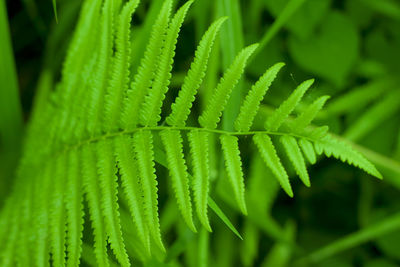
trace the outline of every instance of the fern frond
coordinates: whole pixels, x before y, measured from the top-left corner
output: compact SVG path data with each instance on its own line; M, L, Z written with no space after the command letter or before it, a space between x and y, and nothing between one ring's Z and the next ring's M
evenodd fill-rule
M137 168L137 161L136 161L133 149L133 140L128 136L121 136L116 139L116 155L121 176L121 181L128 204L132 218L137 229L137 234L144 246L147 252L150 252L149 230L145 220L144 211L142 205L142 200L143 192L141 191L138 171Z
M55 165L54 177L58 179L54 179L53 186L53 191L51 195L50 208L50 218L49 222L50 238L50 249L52 256L52 260L55 266L65 266L65 212L63 202L63 190L65 186L66 178L66 160L67 158L65 153L62 153L57 159Z
M245 199L245 192L244 177L242 169L242 165L238 143L238 138L234 136L228 135L221 135L220 138L223 152L225 160L226 169L231 186L232 186L236 201L240 209L243 214L247 214L247 211Z
M227 17L222 17L213 23L209 28L202 38L195 53L195 57L185 78L178 96L175 101L171 106L172 111L165 121L170 125L175 126L184 126L191 109L193 101L195 100L195 96L201 84L206 72L209 57L216 37L222 25L226 21Z
M303 152L307 159L311 164L315 164L316 162L316 156L315 151L313 145L309 140L302 138L299 140L299 144Z
M318 113L321 110L325 103L329 98L329 96L322 96L316 100L303 111L301 115L300 115L294 120L290 123L290 127L293 132L298 132L303 129L311 123Z
M109 84L105 101L104 112L105 110L104 119L104 123L105 131L108 132L119 128L117 123L121 110L123 97L128 88L130 61L131 57L130 50L130 29L132 16L140 1L141 0L131 0L125 4L119 16L115 44L116 42L116 51L111 72L110 84Z
M164 41L166 31L168 26L172 3L172 0L166 0L163 5L155 23L153 25L149 43L146 48L145 52L131 86L123 103L123 110L121 116L121 126L125 129L131 129L135 127L139 121L139 113L138 111L153 81L158 65L158 61Z
M211 232L211 228L208 217L207 212L208 203L209 185L210 177L209 154L209 133L205 132L201 132L197 130L193 130L188 133L188 137L190 146L191 155L193 159L193 184L194 200L196 208L197 215L199 219L202 224L207 230Z
M106 229L101 209L101 194L97 177L96 157L95 156L92 145L89 145L82 148L82 168L83 184L84 190L86 194L86 198L88 203L90 218L92 222L92 226L94 238L94 252L96 257L96 261L99 266L109 266L106 244Z
M172 183L180 210L183 217L185 221L188 226L193 232L197 232L192 219L192 210L188 176L186 164L184 157L183 151L182 138L180 132L175 130L166 130L159 132L165 148L167 157L168 167L172 181Z
M140 110L140 121L143 126L155 126L161 118L160 114L162 105L169 86L174 54L175 56L175 49L181 26L189 8L193 1L187 1L177 12L171 21L167 31L164 46L159 61L159 66L152 86L144 100L143 106Z
M284 121L290 114L294 109L310 86L313 84L314 80L312 79L304 82L297 87L289 97L288 99L284 101L274 113L267 118L265 125L265 129L272 131L277 131Z
M271 138L267 135L260 134L256 134L253 138L254 142L258 148L260 152L261 156L266 164L271 170L278 180L280 184L286 193L291 197L293 197L293 192L289 180L289 178L284 167L283 166L280 159L277 154L275 147L272 142Z
M116 172L117 172L114 155L114 144L109 140L100 140L96 147L98 176L100 181L100 187L102 195L101 202L101 208L103 213L107 236L108 236L110 245L117 259L122 266L128 266L130 265L128 256L125 247L120 226L119 209L117 200L118 186Z
M352 165L359 168L372 175L382 180L382 176L372 163L371 163L363 156L344 141L337 139L330 135L326 135L324 138L316 142L315 143L315 149L318 154L324 153L328 158L332 156L342 161Z
M68 156L68 175L66 183L66 189L64 197L65 201L67 228L67 253L68 255L66 265L70 267L79 265L80 260L82 239L83 223L82 189L79 160L79 156L76 150L70 152Z
M154 165L154 153L152 132L148 131L140 130L133 136L134 144L134 149L138 163L140 178L143 194L143 201L146 222L149 227L149 230L152 237L161 250L166 251L162 242L160 228L158 211L157 188L157 183Z
M199 122L202 127L214 129L216 128L221 116L224 109L227 103L231 93L233 89L238 82L244 70L246 63L248 59L255 50L259 44L253 44L243 49L236 57L233 62L224 74L209 100L204 110L199 118Z
M282 63L277 63L266 71L260 78L252 87L240 108L239 114L235 121L235 129L238 131L248 131L250 128L256 115L259 108L261 102L268 90L271 84L275 79L280 69L286 64Z
M286 151L286 153L292 163L295 170L298 175L305 185L308 187L310 186L310 181L306 166L305 161L299 146L295 138L291 136L282 136L280 139Z
M280 138L284 148L283 154L288 156L301 180L309 187L309 180L304 157L312 164L316 163L316 152L336 157L380 178L380 174L370 162L344 142L329 135L327 126L315 127L309 125L326 101L326 96L320 98L304 109L303 113L295 119L287 119L313 82L309 80L301 84L266 121L265 130L251 129L261 103L271 84L284 64L280 62L269 68L251 88L235 121L236 131L216 128L235 87L243 74L248 60L258 45L250 45L239 52L214 89L198 120L200 126L185 126L197 94L205 76L213 45L226 18L220 18L211 25L199 43L192 63L165 124L159 124L162 110L169 87L177 40L185 17L193 1L185 3L170 20L172 0L156 3L156 10L163 5L153 26L145 53L133 78L130 74L131 62L137 63L131 54L131 20L140 0L87 0L64 66L62 81L35 115L28 130L24 152L17 175L15 190L8 199L0 217L0 266L64 266L78 266L82 257L89 264L103 266L129 266L143 260L146 264L154 258L165 258L159 217L158 182L155 161L168 169L178 208L190 229L196 231L192 213L193 205L202 227L211 232L208 210L209 206L234 233L242 237L211 197L211 180L218 179L219 155L223 154L228 182L233 189L233 205L246 215L245 185L239 138L245 136L252 136L258 152L245 162L255 166L254 171L267 170L268 177L258 177L252 181L248 205L250 217L254 211L269 211L279 186L275 179L262 199L262 204L257 203L256 196L262 192L261 186L270 183L274 176L289 196L294 196L288 175L276 150L273 137ZM186 167L187 154L183 136L187 133L193 178ZM83 244L84 218L91 221L92 232ZM174 202L168 202L166 210L171 211L172 223L178 214ZM272 223L262 228L268 234L279 231L279 227ZM215 141L219 136L222 149L221 154ZM214 78L219 64L212 64ZM255 222L262 224L270 222L263 218ZM171 224L161 228L163 232L171 229ZM187 240L177 239L178 246ZM284 123L287 128L277 131ZM147 28L141 36L148 36ZM89 214L83 215L87 207Z

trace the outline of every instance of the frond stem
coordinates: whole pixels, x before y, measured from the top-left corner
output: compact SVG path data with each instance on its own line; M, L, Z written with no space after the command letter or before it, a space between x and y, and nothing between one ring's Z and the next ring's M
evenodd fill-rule
M292 133L273 131L260 130L252 131L241 132L237 131L229 131L216 129L197 127L183 126L164 126L160 126L140 127L130 130L126 130L107 133L84 140L76 144L67 146L63 152L70 150L76 149L82 146L102 140L110 138L114 138L118 136L134 134L136 132L145 130L150 131L174 130L185 131L190 131L194 130L217 134L223 135L221 134L236 136L251 136L257 134L265 134L278 136L282 136L286 135L291 136L298 138L302 138L306 139L310 141L316 141L307 136L303 136Z

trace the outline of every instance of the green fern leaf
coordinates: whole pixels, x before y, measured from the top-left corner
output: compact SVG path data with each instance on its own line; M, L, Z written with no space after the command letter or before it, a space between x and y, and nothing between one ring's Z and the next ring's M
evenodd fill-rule
M128 266L130 265L128 256L126 252L120 226L119 209L117 200L118 186L116 173L117 171L115 164L113 143L109 140L100 140L97 144L96 148L97 156L97 163L98 175L100 182L100 187L102 195L101 202L101 206L104 218L106 228L106 232L109 238L110 245L117 259L122 266Z
M53 158L53 160L49 161L47 166L46 166L42 177L40 177L36 176L35 185L35 193L38 197L34 207L35 212L33 217L37 219L35 224L37 236L35 237L35 241L34 254L36 258L34 263L38 266L47 266L49 259L49 247L47 242L49 235L49 216L48 212L50 199L51 185L50 181L54 174L55 163Z
M382 176L372 163L371 163L362 155L351 147L349 144L330 135L327 135L322 139L316 142L315 143L315 149L318 154L324 153L328 157L332 156L342 161L352 165L359 168L372 175L382 180Z
M290 184L288 175L279 158L276 151L271 139L268 135L262 134L256 134L253 138L254 142L258 148L260 152L261 156L266 164L271 170L278 180L280 184L286 193L291 197L293 197L293 192Z
M189 189L189 183L187 169L184 157L183 151L182 138L180 132L175 130L165 130L159 133L162 140L165 148L167 157L168 167L172 181L172 183L180 210L185 221L188 226L192 231L197 232L192 219L192 212L191 199Z
M80 261L82 239L83 223L83 213L81 180L79 171L78 154L76 150L69 151L68 164L68 175L66 185L65 197L65 201L67 228L67 253L68 255L66 265L69 267L78 266Z
M19 204L13 204L18 202L18 198L17 200L18 195L14 195L16 199L12 198L8 199L11 201L9 210L8 210L7 214L9 217L2 219L7 219L7 221L10 226L4 228L9 231L2 234L7 234L7 236L3 235L5 238L5 246L0 253L0 260L1 266L12 267L17 249L16 244L17 246L18 233L20 225L19 224L19 219L21 208L20 210Z
M97 0L93 1L85 1L83 5L81 13L76 30L71 41L62 70L63 82L62 88L65 90L62 91L63 101L67 107L67 103L70 103L71 98L73 95L78 76L75 74L82 72L83 63L91 56L91 52L93 48L93 31L96 30L99 19L100 10L102 5L103 0Z
M207 214L208 201L209 187L210 176L209 155L209 133L205 132L201 132L197 130L193 130L188 133L188 137L190 146L191 155L193 159L193 184L194 200L196 207L197 216L202 224L207 230L211 232L211 228Z
M50 249L52 256L52 260L55 266L65 266L65 212L63 202L63 190L65 186L66 176L66 153L61 153L56 160L54 176L58 178L53 180L53 191L51 195L50 212L49 228L50 234Z
M8 223L11 217L12 218L11 214L12 212L12 204L11 200L14 200L11 197L7 199L6 200L0 212L0 251L4 251L4 249L9 232L9 228L10 224ZM0 260L3 259L3 253L0 253Z
M227 18L223 17L214 22L209 28L202 38L195 53L195 58L185 78L181 89L178 96L171 107L172 111L165 121L170 125L175 126L184 126L191 109L192 103L195 99L195 96L201 84L206 72L208 61L215 39L220 29L220 28Z
M305 161L299 146L295 138L291 136L283 135L280 139L284 147L289 158L293 165L296 172L299 176L300 178L307 187L310 187L310 181L306 166Z
M144 211L142 205L142 198L143 194L140 188L139 173L138 175L137 164L133 149L133 140L128 136L121 136L116 139L116 155L121 176L121 181L131 214L134 222L137 229L137 233L147 252L150 252L149 230L145 220Z
M142 187L143 194L144 208L146 220L150 233L154 240L161 250L166 251L162 242L160 228L158 212L157 187L157 182L155 174L154 161L154 151L151 131L137 131L133 137L134 143L134 149L138 163L140 178L140 183Z
M315 151L313 145L309 140L302 138L299 140L299 144L304 154L308 160L311 164L315 164L316 162L316 156Z
M106 244L106 232L105 225L100 205L101 201L101 194L100 189L98 184L97 175L96 158L91 144L83 147L82 154L82 166L83 186L85 191L89 209L90 217L92 224L93 231L94 237L94 252L96 257L96 261L99 266L109 266Z
M308 126L316 116L320 110L321 110L325 103L329 98L329 96L322 96L316 100L303 111L302 114L290 123L291 130L294 132L298 132Z
M236 57L233 62L224 74L209 100L206 105L205 109L199 118L199 122L202 127L214 129L216 128L221 116L224 109L227 103L231 93L233 89L238 82L244 70L246 63L248 59L255 50L259 44L253 44L243 49Z
M278 109L276 109L272 115L270 115L266 121L265 126L266 130L273 131L277 131L284 121L287 118L297 105L309 87L313 84L314 80L312 79L304 82L297 87L289 97L289 98L280 105Z
M236 201L242 213L246 215L247 211L245 199L245 189L243 173L242 169L242 165L238 143L238 139L236 136L226 135L221 135L220 138L223 152L225 160L226 169L229 179L229 180L234 192Z
M33 212L32 207L33 197L32 186L24 189L22 196L26 197L24 200L20 199L21 205L21 214L18 219L20 224L18 232L18 238L15 245L18 248L16 252L15 261L18 266L32 266L31 252L30 248L31 243L26 240L30 240L32 229L32 223L31 219ZM1 265L1 254L0 256L0 267ZM29 185L33 185L30 182Z
M324 138L328 133L329 127L327 126L322 126L318 127L313 127L305 128L302 132L301 134L307 137L312 140L318 140Z
M90 96L90 100L88 112L90 119L87 126L88 130L91 135L98 134L101 132L104 112L103 110L104 102L104 97L109 80L108 81L112 60L113 48L114 24L113 20L114 2L113 0L105 0L102 11L102 15L100 18L100 38L97 53L98 62L96 64L96 68L93 74L93 81Z
M123 103L123 110L121 116L121 124L123 129L133 129L139 122L139 113L138 111L150 87L155 76L158 65L159 58L164 41L166 31L168 26L172 3L172 0L166 0L163 5L157 18L152 28L152 31L149 42L147 46L136 75L135 76L132 84Z
M281 68L284 66L284 63L277 63L266 71L260 78L252 87L245 99L242 105L238 116L235 122L235 129L238 131L249 131L251 126L259 108L261 102L269 88L272 82L273 82Z
M160 114L162 105L169 86L174 54L175 56L175 49L180 29L189 8L193 1L187 1L177 12L171 21L168 29L166 35L164 46L159 60L159 64L153 84L144 100L143 106L140 110L140 121L143 126L155 126L161 118Z
M118 129L118 118L121 112L121 109L123 97L128 88L129 76L130 60L131 56L130 51L130 29L132 16L140 1L138 0L132 0L127 2L123 8L119 17L115 43L116 45L116 51L113 63L112 73L106 96L104 110L105 110L104 119L104 126L106 132Z

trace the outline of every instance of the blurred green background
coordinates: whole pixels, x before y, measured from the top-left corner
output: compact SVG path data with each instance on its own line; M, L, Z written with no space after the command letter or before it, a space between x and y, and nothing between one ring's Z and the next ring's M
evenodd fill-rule
M271 205L272 221L286 226L284 231L296 241L296 247L274 241L266 226L260 226L252 219L237 218L236 222L246 241L241 242L223 225L216 227L215 244L221 250L211 252L217 255L214 266L290 266L308 260L305 266L354 266L383 267L400 266L400 65L400 0L310 0L300 1L278 0L259 0L227 1L197 0L182 31L177 49L172 86L179 87L188 68L196 44L210 23L224 13L223 2L232 2L237 16L233 18L234 36L222 36L220 46L238 51L242 46L261 41L261 47L247 69L247 78L243 81L246 88L272 64L283 60L287 66L274 84L275 89L266 99L264 109L277 106L301 81L315 76L316 82L309 96L309 102L317 96L331 95L326 108L315 124L328 124L331 131L354 142L385 176L383 181L376 180L356 169L335 161L322 159L317 165L310 167L311 188L304 187L296 180L292 180L296 198L290 199L281 192ZM58 23L56 23L51 0L6 0L11 39L17 73L19 97L12 93L13 67L7 45L6 32L1 32L0 112L1 123L0 134L0 163L1 184L0 198L2 202L10 189L23 133L23 127L29 119L33 104L42 98L36 92L36 88L45 84L51 89L59 79L63 59L79 13L81 0L65 0L57 2ZM134 19L134 27L140 28L150 7L161 2L143 0ZM249 183L248 194L262 197L263 192ZM16 100L21 102L21 116ZM0 27L7 26L3 17ZM231 39L231 44L222 41ZM257 196L253 202L257 206Z

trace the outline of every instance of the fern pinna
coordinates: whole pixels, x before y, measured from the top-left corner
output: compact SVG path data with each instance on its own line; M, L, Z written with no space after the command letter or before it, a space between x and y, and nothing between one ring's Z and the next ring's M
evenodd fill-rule
M257 48L256 43L241 50L222 77L198 118L198 124L187 125L193 102L206 74L207 65L214 42L226 18L217 19L204 34L195 53L194 59L168 114L162 122L162 109L169 86L174 55L179 32L192 1L186 3L172 15L172 0L165 1L153 25L148 43L138 68L131 73L131 60L139 55L131 53L131 20L140 0L86 0L62 70L62 79L45 104L36 108L30 123L14 190L1 212L0 231L1 266L47 266L50 262L55 266L77 266L85 255L85 248L91 243L98 266L110 266L115 260L124 267L163 253L165 248L160 227L156 164L164 165L168 170L178 209L188 227L195 232L202 227L211 232L211 225L208 214L208 206L214 207L215 203L210 197L210 154L215 152L211 136L218 136L227 176L238 209L246 215L245 183L239 146L239 137L251 136L260 156L289 196L293 196L288 174L276 149L276 141L280 142L295 171L306 186L311 186L306 163L315 164L318 155L332 156L362 169L372 175L381 178L380 174L371 163L347 144L329 134L326 127L315 127L310 124L327 100L326 96L317 99L295 118L289 117L314 80L304 81L265 121L264 129L251 129L261 103L271 84L284 64L278 63L268 69L250 89L241 106L235 122L235 131L230 132L218 129L220 119L231 94L243 73L248 59ZM90 218L93 240L83 240L84 223ZM190 165L183 149L190 151ZM134 226L130 230L122 229L125 224Z

